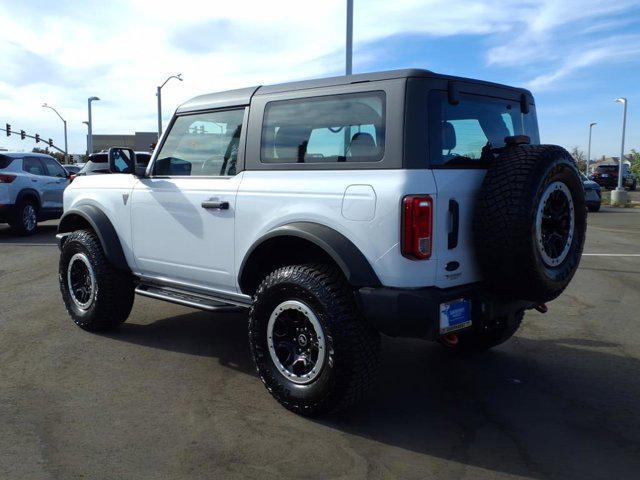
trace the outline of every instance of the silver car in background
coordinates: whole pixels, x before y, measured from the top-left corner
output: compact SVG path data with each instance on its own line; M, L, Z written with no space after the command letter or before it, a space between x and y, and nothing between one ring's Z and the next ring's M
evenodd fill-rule
M52 157L46 154L19 152L1 152L0 157L0 223L9 223L13 230L20 235L30 235L36 232L38 221L60 218L63 208L63 193L69 182L69 173Z

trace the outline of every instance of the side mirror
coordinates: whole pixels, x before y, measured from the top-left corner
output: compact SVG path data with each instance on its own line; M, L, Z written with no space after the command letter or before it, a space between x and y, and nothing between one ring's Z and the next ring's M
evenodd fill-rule
M113 147L108 150L109 167L110 173L120 173L131 174L136 173L136 158L135 153L131 148Z

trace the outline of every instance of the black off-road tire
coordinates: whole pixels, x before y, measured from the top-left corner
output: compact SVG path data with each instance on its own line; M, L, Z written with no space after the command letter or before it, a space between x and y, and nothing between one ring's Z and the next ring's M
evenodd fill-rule
M536 302L545 302L556 298L566 287L576 271L582 254L586 228L586 207L583 187L576 165L569 153L561 147L550 145L520 145L505 149L488 170L483 182L477 204L474 220L475 247L479 264L487 286L493 291L513 297ZM572 201L574 223L573 232L563 244L569 247L565 257L557 256L558 265L543 261L542 244L537 240L536 217L544 193L555 186L568 189Z
M630 188L630 191L635 191L637 188L637 181L638 180L634 179L632 184Z
M93 231L80 230L72 233L65 240L61 252L59 264L59 283L62 296L67 311L75 323L84 330L91 331L107 331L117 327L127 319L133 306L135 285L132 276L128 273L117 269L110 264L105 255L99 240ZM77 254L85 255L94 271L95 285L90 294L91 304L86 308L80 308L74 300L69 290L68 270L71 259Z
M365 322L356 306L352 290L341 273L331 266L319 264L287 266L276 270L266 277L258 287L249 315L249 337L252 356L259 376L273 397L286 408L296 413L309 416L346 409L357 403L374 382L379 364L380 338L378 332ZM326 343L326 356L320 371L312 382L303 385L293 382L277 369L269 350L267 340L267 326L270 317L276 307L289 300L299 301L310 308L316 316L323 330Z
M37 202L29 198L22 198L17 202L13 216L8 223L15 233L21 236L29 236L35 234L37 230L37 223L38 207ZM25 221L25 209L31 208L35 217L34 222L29 226L29 222Z
M455 342L448 340L449 336L439 339L439 343L444 346L450 351L462 353L480 353L503 343L509 339L516 333L520 326L525 313L521 311L508 318L499 318L481 329L464 331L455 335Z
M593 205L588 207L589 212L594 212L594 213L599 211L601 207L601 204L596 204L598 205Z

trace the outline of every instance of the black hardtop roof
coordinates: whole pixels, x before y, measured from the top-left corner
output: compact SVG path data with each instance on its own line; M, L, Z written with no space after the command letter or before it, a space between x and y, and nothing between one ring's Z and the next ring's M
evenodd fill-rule
M177 113L193 111L244 105L249 105L252 95L263 95L293 91L377 81L406 78L429 78L442 79L448 81L478 84L517 91L532 96L528 90L491 82L468 78L439 74L425 69L401 69L384 71L307 80L271 85L251 87L202 95L193 98L178 107Z

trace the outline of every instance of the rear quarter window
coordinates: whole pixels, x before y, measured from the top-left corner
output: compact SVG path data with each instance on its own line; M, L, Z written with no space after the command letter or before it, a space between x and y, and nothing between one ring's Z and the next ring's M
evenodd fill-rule
M271 102L266 105L261 138L261 162L266 163L315 163L350 162L378 162L383 158L385 141L385 92L371 92L333 95Z
M4 169L8 167L12 162L14 159L14 158L3 155L0 155L0 169Z

